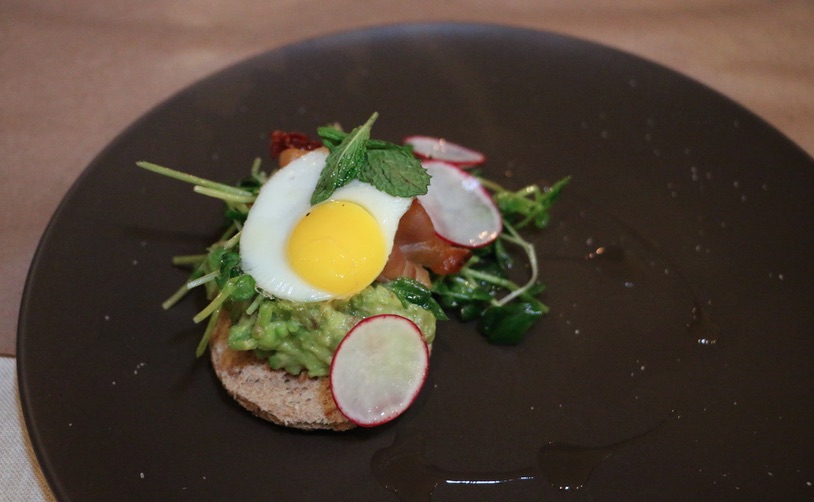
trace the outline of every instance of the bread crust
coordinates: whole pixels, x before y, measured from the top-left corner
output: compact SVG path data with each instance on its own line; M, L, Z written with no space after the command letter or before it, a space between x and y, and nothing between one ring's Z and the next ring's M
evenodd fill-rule
M217 376L228 393L239 403L256 416L280 425L306 430L325 430L344 431L356 426L337 409L331 393L329 378L325 377L311 378L303 378L289 374L283 370L274 370L269 367L266 361L256 358L252 352L230 350L227 343L230 325L228 313L222 311L210 340L210 351L212 364Z

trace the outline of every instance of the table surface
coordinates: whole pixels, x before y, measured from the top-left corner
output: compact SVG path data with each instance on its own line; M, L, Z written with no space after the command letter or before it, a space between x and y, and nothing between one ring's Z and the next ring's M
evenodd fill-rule
M0 261L0 356L0 381L0 486L10 487L0 500L49 500L53 497L43 481L26 436L17 398L14 358L18 311L28 268L39 239L60 200L90 161L121 131L156 104L195 81L247 57L300 40L357 28L407 22L447 21L484 22L544 30L580 37L633 53L679 71L725 94L769 122L814 156L814 6L810 0L683 0L602 2L598 0L434 0L392 1L242 0L219 2L212 0L147 0L135 3L118 0L78 0L68 3L31 0L5 0L0 8L0 126L0 197L6 209L0 213L1 247L4 259Z

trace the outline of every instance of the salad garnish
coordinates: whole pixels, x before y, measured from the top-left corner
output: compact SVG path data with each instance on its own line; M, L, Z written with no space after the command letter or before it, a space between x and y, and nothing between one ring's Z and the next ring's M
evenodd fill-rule
M353 179L358 179L372 185L381 191L397 197L412 197L425 194L430 182L430 177L422 167L420 161L414 157L410 148L384 141L370 141L370 133L373 124L379 115L375 112L364 125L354 128L349 134L336 127L320 127L317 132L330 152L311 199L311 205L327 200L336 189L345 185Z
M502 219L502 231L490 243L471 249L473 255L458 272L446 275L431 274L431 287L417 280L401 277L382 284L406 304L413 304L429 311L439 320L455 317L465 322L476 321L478 330L492 344L518 344L537 320L550 310L539 298L545 287L540 280L535 247L523 234L545 228L550 222L550 209L570 180L568 176L548 187L532 184L513 191L479 173L472 174L490 196ZM204 288L210 303L194 317L195 322L209 321L196 353L200 356L205 350L222 308L238 305L246 315L254 315L265 301L274 301L259 291L253 278L240 268L239 244L241 228L259 191L270 175L261 168L262 161L256 158L247 177L234 186L205 179L148 162L137 162L138 167L194 185L195 192L222 200L225 204L226 228L220 239L201 254L174 257L173 264L192 268L188 281L161 305L167 310L193 289ZM317 132L322 143L330 152L311 200L312 204L327 200L333 191L358 178L391 195L402 197L413 197L426 194L431 184L430 176L410 144L401 145L370 138L371 128L378 116L375 112L366 123L347 133L335 126L319 127ZM509 277L514 268L528 266L528 279L520 285ZM317 142L294 132L296 141L312 149ZM519 263L509 250L513 246L520 250L525 258ZM466 154L482 160L486 156L467 148Z

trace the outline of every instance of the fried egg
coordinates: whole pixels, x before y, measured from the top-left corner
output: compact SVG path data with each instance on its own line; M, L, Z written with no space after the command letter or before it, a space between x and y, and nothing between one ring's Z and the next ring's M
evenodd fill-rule
M355 180L336 190L329 200L313 206L309 202L327 158L325 151L315 150L291 162L276 172L262 187L249 213L240 237L241 267L254 278L258 287L268 296L300 302L313 302L352 296L371 284L382 271L390 254L399 221L410 206L412 199L391 196L366 183Z

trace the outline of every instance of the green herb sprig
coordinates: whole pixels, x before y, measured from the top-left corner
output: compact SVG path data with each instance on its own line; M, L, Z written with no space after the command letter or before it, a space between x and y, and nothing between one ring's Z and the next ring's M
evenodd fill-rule
M353 129L350 133L346 133L335 127L321 127L316 131L330 152L311 198L312 206L328 199L335 190L355 179L371 184L379 190L394 196L407 198L426 194L430 181L430 177L410 148L380 140L371 140L370 135L373 124L378 117L378 113L373 113L366 123Z
M196 355L200 356L204 353L221 311L226 302L245 302L251 308L262 295L257 290L254 278L241 270L238 247L241 227L249 212L249 204L255 201L262 185L268 178L267 173L261 170L261 161L258 157L251 166L250 175L242 180L235 186L220 183L145 161L139 161L135 165L149 171L191 184L196 193L220 199L225 203L225 214L228 224L221 237L202 254L173 257L173 265L191 267L191 272L186 283L162 303L163 309L169 309L181 300L192 290L200 287L204 288L209 303L192 318L197 323L208 320L206 328L196 350Z
M463 321L476 321L479 332L492 344L516 344L522 341L534 322L550 310L538 297L545 289L538 276L538 268L534 246L520 234L520 230L530 226L539 229L549 226L550 209L570 180L567 176L545 189L534 183L518 190L509 190L489 179L479 177L480 183L489 190L502 216L504 229L498 239L487 246L473 250L473 256L457 274L434 276L431 289L412 279L400 278L384 284L404 303L413 303L432 312L440 320L446 320L450 312ZM246 314L253 314L262 298L252 277L242 272L237 248L243 222L268 175L260 169L261 162L258 158L251 167L251 175L234 186L212 181L148 162L137 162L139 167L194 185L195 192L222 200L226 204L225 214L229 223L222 237L203 254L175 257L172 263L193 268L188 281L161 305L167 310L194 288L203 287L210 302L194 318L197 323L208 319L206 329L196 351L199 356L205 351L220 312L227 301L246 305ZM366 123L347 133L336 127L326 126L318 129L318 134L330 152L312 198L312 204L327 200L336 189L356 178L394 196L409 197L426 194L430 178L410 147L370 138L370 129L378 116L375 112ZM530 276L524 284L517 284L509 277L516 263L506 246L516 246L525 254Z
M502 215L504 230L497 240L482 248L474 250L474 255L457 274L434 277L432 292L442 307L464 321L477 320L479 332L493 344L516 344L522 341L534 322L548 312L549 308L537 298L546 288L539 280L536 254L533 244L521 235L518 229L531 225L539 229L546 227L550 220L549 211L553 203L571 179L566 177L545 190L536 185L530 185L515 191L511 191L488 179L480 178L481 182L491 193ZM509 278L511 271L515 265L512 256L507 250L506 245L518 246L525 255L530 277L524 284L518 285Z

